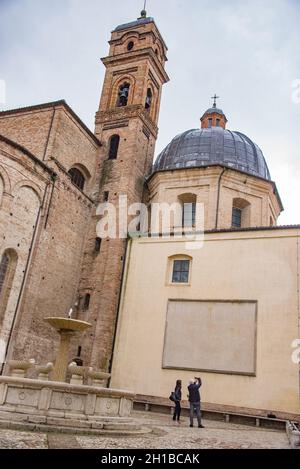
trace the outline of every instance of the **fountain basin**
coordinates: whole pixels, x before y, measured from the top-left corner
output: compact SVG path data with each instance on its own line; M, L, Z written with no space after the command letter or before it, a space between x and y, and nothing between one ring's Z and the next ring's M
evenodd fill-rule
M50 318L45 318L44 321L51 325L54 328L58 331L74 332L84 332L87 328L91 327L91 324L87 322L72 319L57 317L48 317Z
M116 429L123 425L133 426L134 422L130 417L135 394L130 391L97 387L23 378L6 377L0 376L0 426L2 421L21 421L63 428L100 429L108 425L115 424Z

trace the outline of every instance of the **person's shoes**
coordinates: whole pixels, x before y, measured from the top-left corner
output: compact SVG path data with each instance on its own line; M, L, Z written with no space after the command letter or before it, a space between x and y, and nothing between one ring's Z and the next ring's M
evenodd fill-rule
M191 429L193 426L191 423L190 425Z
M199 427L197 428L205 428L202 424L197 426Z

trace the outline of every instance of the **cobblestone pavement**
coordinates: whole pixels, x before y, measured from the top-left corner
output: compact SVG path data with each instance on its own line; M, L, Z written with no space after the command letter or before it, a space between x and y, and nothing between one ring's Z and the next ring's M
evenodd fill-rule
M161 449L266 449L270 449L274 448L279 449L289 448L289 444L285 432L276 430L264 429L242 425L229 424L209 420L203 421L204 429L199 429L198 427L190 428L188 418L184 418L180 426L176 423L174 424L169 416L160 414L137 412L133 415L146 426L150 426L155 430L154 433L140 437L124 438L125 437L113 438L109 438L77 437L78 442L82 448L91 448L128 449L132 448Z
M46 434L27 432L16 431L10 430L0 429L0 449L47 449L48 447L47 438Z
M141 436L121 436L117 437L105 436L88 436L34 433L0 429L0 449L65 449L77 448L92 449L128 449L132 448L155 449L261 449L281 449L290 448L285 432L268 429L264 429L242 425L230 424L208 420L203 422L205 428L199 430L197 426L189 429L189 423L186 417L182 420L181 426L174 424L168 415L140 412L135 412L133 416L141 424L152 429L152 433Z

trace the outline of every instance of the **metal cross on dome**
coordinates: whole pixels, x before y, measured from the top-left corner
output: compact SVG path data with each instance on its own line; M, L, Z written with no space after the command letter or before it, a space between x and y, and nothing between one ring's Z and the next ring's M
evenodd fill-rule
M217 102L216 100L220 98L220 97L215 94L213 97L210 98L214 100L213 107L216 108Z

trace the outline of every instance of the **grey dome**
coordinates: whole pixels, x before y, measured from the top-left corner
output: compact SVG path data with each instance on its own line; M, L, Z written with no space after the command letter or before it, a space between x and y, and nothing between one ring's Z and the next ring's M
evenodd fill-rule
M225 130L221 127L213 127L205 129L192 129L176 136L157 158L153 168L153 173L162 170L171 170L181 168L200 167L220 164L247 173L263 178L267 180L271 180L270 174L263 154L259 147L246 136L240 132Z

